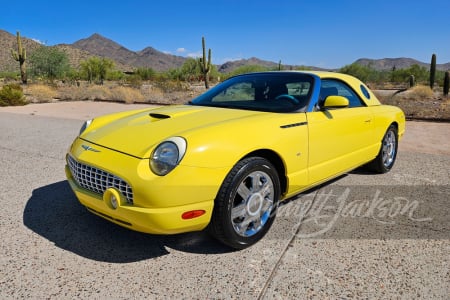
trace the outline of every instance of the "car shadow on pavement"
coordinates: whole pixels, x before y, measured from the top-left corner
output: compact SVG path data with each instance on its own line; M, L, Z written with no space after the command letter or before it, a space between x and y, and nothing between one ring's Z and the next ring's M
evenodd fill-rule
M204 232L197 232L167 236L152 235L133 231L121 227L92 214L78 202L67 181L61 181L35 189L27 203L23 215L23 224L36 233L52 242L58 247L89 259L115 263L125 263L139 261L158 257L169 254L171 249L189 253L212 254L232 252L232 250L221 244Z

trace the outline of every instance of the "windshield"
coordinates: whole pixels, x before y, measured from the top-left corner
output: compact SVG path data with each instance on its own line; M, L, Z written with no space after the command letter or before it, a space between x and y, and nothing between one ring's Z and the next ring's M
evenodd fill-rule
M305 111L313 89L313 77L307 74L291 72L269 72L267 73L255 73L236 76L229 79L216 86L207 92L201 95L190 102L191 105L209 106L272 112L284 112Z

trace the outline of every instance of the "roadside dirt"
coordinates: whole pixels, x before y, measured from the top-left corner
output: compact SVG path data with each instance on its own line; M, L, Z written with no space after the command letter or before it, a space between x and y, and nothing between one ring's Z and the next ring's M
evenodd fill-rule
M41 116L82 120L89 119L101 115L122 111L155 107L157 105L139 104L127 104L84 101L79 101L75 102L63 102L53 103L33 104L17 107L0 107L0 112L5 112ZM399 151L414 152L432 154L450 155L450 123L423 122L417 121L407 121L405 134L399 145Z

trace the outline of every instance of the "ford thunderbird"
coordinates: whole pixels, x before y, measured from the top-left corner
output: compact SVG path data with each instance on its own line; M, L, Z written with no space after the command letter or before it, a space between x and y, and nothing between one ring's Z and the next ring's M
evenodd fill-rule
M152 234L173 234L206 229L221 242L236 249L243 249L259 241L274 223L279 202L359 167L364 166L378 173L389 172L396 159L398 142L405 132L405 115L399 108L382 104L365 84L352 76L331 72L293 71L242 74L226 80L184 105L149 108L112 114L86 121L66 154L66 176L77 198L89 211L116 224L134 230Z

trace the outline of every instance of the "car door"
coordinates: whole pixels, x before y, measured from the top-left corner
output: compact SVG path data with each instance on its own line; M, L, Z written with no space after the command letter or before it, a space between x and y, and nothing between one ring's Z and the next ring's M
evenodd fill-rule
M369 149L372 131L372 116L369 110L364 103L354 91L347 84L342 81L334 79L324 79L321 84L321 94L319 98L319 108L312 112L307 113L309 132L309 156L308 160L309 176L309 183L313 184L336 175L359 165L366 161ZM349 106L344 108L328 109L319 109L326 97L331 95L345 96L349 101Z

